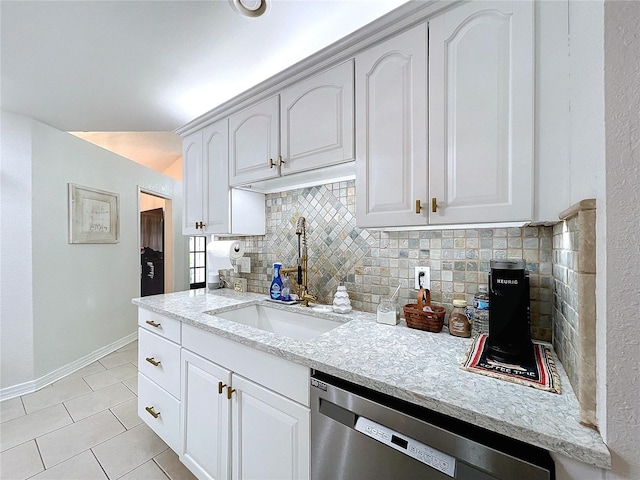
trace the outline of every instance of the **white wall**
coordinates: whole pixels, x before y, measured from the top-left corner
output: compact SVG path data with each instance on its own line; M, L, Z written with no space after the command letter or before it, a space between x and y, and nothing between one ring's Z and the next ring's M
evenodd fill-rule
M32 226L31 217L31 131L30 124L26 119L1 115L1 162L0 207L1 216L0 229L0 373L1 387L20 384L32 379L34 370L33 347L33 321L32 292L30 286L32 282L31 235Z
M600 345L600 363L607 383L599 398L603 403L601 410L601 432L612 454L613 467L606 478L615 479L640 479L640 379L640 329L638 325L640 274L640 28L640 1L611 1L607 0L604 7L605 77L606 176L606 225L598 244L604 243L606 251L606 276L597 300L604 299L602 315L606 317L606 331L600 332L604 341Z
M2 136L18 143L21 151L31 150L31 155L23 154L20 159L25 169L31 168L31 195L24 194L13 202L16 210L3 208L3 240L6 232L5 225L21 225L12 232L21 234L12 254L19 248L21 260L31 258L33 278L22 278L20 288L31 293L33 314L30 320L14 308L2 312L3 344L17 341L12 332L24 329L23 322L32 323L33 371L31 376L24 370L19 376L14 372L21 367L9 351L2 350L2 388L40 378L136 332L137 316L131 299L140 295L138 186L172 198L174 224L174 284L176 291L188 288L186 241L179 230L182 204L181 183L78 138L34 121L27 121L3 113L3 120L31 127L30 138L27 127L23 131L7 130L3 121ZM120 240L118 244L82 245L68 243L67 222L67 183L74 183L120 194ZM4 264L10 262L3 245L2 258L3 265L2 284L9 279ZM21 212L30 210L32 222ZM6 184L3 165L3 199ZM3 305L6 297L3 286ZM28 239L30 226L33 234ZM4 370L11 374L5 378Z

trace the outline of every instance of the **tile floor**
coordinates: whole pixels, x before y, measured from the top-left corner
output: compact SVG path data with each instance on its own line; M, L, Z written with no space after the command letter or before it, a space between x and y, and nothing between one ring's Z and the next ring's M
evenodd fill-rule
M57 382L34 393L0 403L0 479L5 480L168 480L191 480L195 478L181 463L176 454L137 416L137 342L133 342Z

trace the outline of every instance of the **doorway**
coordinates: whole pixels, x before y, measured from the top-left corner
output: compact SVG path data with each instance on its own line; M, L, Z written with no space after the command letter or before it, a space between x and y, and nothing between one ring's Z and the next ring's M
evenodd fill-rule
M139 196L140 214L140 296L146 296L172 292L172 251L171 200L145 191L140 190Z

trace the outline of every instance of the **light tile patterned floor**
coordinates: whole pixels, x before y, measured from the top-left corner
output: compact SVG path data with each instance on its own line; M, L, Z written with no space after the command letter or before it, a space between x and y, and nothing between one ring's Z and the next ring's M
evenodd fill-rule
M34 393L0 403L0 479L5 480L144 480L191 480L195 478L180 462L177 456L137 415L137 342L133 342L65 378Z

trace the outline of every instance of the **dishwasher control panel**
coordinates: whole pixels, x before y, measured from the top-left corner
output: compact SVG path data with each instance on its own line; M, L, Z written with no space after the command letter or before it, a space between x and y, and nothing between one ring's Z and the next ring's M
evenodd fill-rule
M455 458L432 448L422 443L377 423L364 417L360 416L356 422L355 429L360 432L435 469L452 477L455 478L455 466L456 462Z

